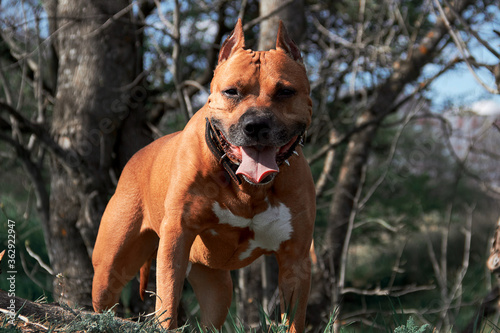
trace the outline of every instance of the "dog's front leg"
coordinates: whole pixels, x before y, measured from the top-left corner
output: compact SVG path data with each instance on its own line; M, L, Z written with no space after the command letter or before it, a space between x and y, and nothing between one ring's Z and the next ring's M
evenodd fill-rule
M310 290L311 276L311 262L309 256L305 256L299 259L294 259L289 257L277 255L279 266L279 281L280 301L282 317L283 321L290 323L289 332L300 333L304 332L305 324L306 309Z
M190 250L196 236L194 232L182 227L180 223L176 223L168 219L164 219L160 230L161 234L157 255L157 287L156 314L161 322L163 327L170 328L177 328L177 312L186 275L189 259Z

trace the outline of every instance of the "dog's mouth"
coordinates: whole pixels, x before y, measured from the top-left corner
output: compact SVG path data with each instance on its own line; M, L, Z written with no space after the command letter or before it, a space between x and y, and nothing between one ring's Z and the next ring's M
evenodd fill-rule
M230 143L221 131L214 126L216 133L220 140L220 143L226 155L234 164L239 165L235 173L242 176L248 182L255 185L264 185L270 183L279 171L279 166L283 163L288 163L288 159L295 151L296 146L302 138L301 134L293 137L284 145L279 147L262 145L242 146L237 146Z

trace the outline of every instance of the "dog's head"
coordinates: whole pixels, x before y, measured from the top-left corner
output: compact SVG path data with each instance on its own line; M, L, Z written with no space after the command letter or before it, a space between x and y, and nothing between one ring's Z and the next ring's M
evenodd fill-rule
M293 41L289 38L284 25L280 22L275 51L253 51L244 48L244 36L241 22L239 19L235 29L223 44L219 54L219 60L211 85L211 93L207 103L210 110L209 120L221 139L225 153L239 167L236 173L243 175L248 182L255 184L265 184L270 182L279 170L279 165L287 159L311 122L312 106L309 83L299 50Z

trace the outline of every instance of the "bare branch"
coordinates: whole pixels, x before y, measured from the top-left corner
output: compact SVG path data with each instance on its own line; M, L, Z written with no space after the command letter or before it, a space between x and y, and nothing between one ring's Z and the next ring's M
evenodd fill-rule
M32 182L34 184L37 201L37 208L40 213L44 228L48 228L49 214L49 194L45 186L42 174L42 170L31 160L29 151L23 147L20 143L0 132L0 140L5 142L14 147L15 151ZM51 243L47 242L47 246ZM48 235L45 232L44 235Z
M356 217L358 210L359 206L358 205L362 190L364 184L366 179L366 164L363 169L362 175L356 195L353 201L353 205L354 209L352 209L348 223L347 230L344 241L341 255L340 270L339 276L338 287L342 293L343 292L345 280L345 274L347 265L348 249L349 249L352 232L354 228L354 221Z
M496 88L491 88L478 76L476 72L473 68L471 63L469 59L473 57L470 54L467 50L467 47L461 38L460 35L455 33L445 13L443 8L439 2L439 0L434 0L434 1L449 32L449 33L458 49L470 72L473 76L476 81L485 89L490 93L495 94L499 94L499 90ZM459 17L458 13L454 13L455 16ZM449 11L451 11L451 6L449 6Z
M26 130L31 133L37 136L38 138L51 153L60 160L65 167L71 172L72 172L76 164L82 173L87 171L83 160L75 152L63 149L52 137L46 129L40 125L32 122L26 118L16 110L9 105L0 101L0 112L5 111L16 120L22 130ZM3 134L0 138L13 146L17 149L21 148L25 148L14 140L8 140ZM70 163L72 161L75 163Z
M361 210L372 196L380 185L382 184L386 177L390 169L396 150L399 140L404 130L409 123L413 117L420 109L416 107L412 109L405 118L404 122L400 127L398 131L395 135L385 164L386 166L383 173L378 179L371 187L368 191L364 198L360 201L359 208Z
M469 265L470 261L471 247L472 231L473 215L476 205L473 205L466 208L467 212L466 223L461 232L464 234L464 246L462 262L460 270L457 274L452 290L450 294L450 299L452 300L456 298L459 290L462 288L462 283L465 276L468 270Z
M172 38L174 38L176 29L175 24L172 24L164 15L162 10L161 9L161 4L159 0L154 0L156 7L157 7L158 15L161 21L165 26L168 30L168 35ZM178 4L178 2L176 5L177 8Z
M28 242L26 242L25 245L25 247L29 255L36 260L39 265L46 270L49 274L54 276L55 275L54 272L50 266L43 262L42 258L31 249Z
M240 9L238 14L238 18L242 19L242 21L244 16L246 5L247 7L248 0L242 0L240 4Z
M425 238L427 245L429 257L431 261L432 265L440 290L446 290L447 286L446 282L446 278L443 278L442 271L438 261L434 250L432 245L431 238L429 237L425 237Z
M333 168L335 156L335 150L333 147L328 150L326 158L323 167L323 169L316 183L316 196L319 197L322 195L327 182L330 177L331 171ZM336 130L332 127L330 131L330 138L329 143L331 144L335 142L338 138L338 134Z
M397 274L400 273L404 272L400 267L401 259L403 255L405 247L406 247L406 240L405 240L400 247L398 251L398 255L397 255L395 263L392 270L391 277L388 284L388 288L392 290Z
M6 79L3 67L0 62L0 82L2 83L3 89L5 96L6 102L8 105L12 105L12 99L13 101L12 95L12 91L11 93L10 87Z
M24 68L23 76L31 81L37 80L37 77L42 78L44 96L52 101L55 94L54 89L54 84L42 76L43 69L41 70L38 62L33 60L32 57L40 53L40 48L45 45L49 45L56 37L59 33L73 24L74 23L70 21L63 24L42 41L39 41L38 45L31 51L21 49L13 39L9 36L5 30L0 30L0 41L4 41L8 47L11 61L15 63L25 62L28 66ZM52 70L51 65L49 60L49 70ZM41 18L37 17L35 21ZM13 103L7 103L11 105ZM54 69L56 72L57 68ZM54 18L49 18L49 20Z
M442 132L446 140L444 142L447 149L453 159L458 167L461 173L470 178L478 183L487 194L495 198L500 198L500 188L494 184L489 181L487 181L468 167L466 164L468 155L474 144L470 144L468 148L467 147L468 152L466 153L465 158L460 158L454 148L452 142L452 127L448 119L447 120L444 116L433 113L427 113L421 117L427 118L431 118L437 120L441 123Z
M364 130L370 126L380 123L388 115L398 110L403 105L419 93L427 88L434 80L457 64L460 60L454 59L441 69L438 73L419 84L417 86L414 90L403 98L394 102L394 104L389 108L370 121L364 122L356 126L342 135L339 136L334 140L325 145L316 151L316 153L307 159L308 163L312 164L324 156L330 149L335 148L346 142L355 134Z
M370 223L374 223L379 225L385 229L391 232L397 232L400 228L395 227L391 226L388 222L382 219L374 218L373 219L369 219L361 222L356 223L354 226L354 228L358 228L365 225Z
M82 37L89 38L91 38L97 35L107 28L117 20L124 16L126 14L130 12L135 4L135 1L132 1L129 5L122 9L106 20L101 26L87 34Z
M460 16L451 4L446 0L443 0L447 7L450 11L460 23L467 31L470 34L477 40L490 52L500 60L500 53L494 48L488 42L481 38L477 32L473 29L470 26L463 18L461 15Z
M197 81L193 80L186 80L182 82L182 85L183 89L187 87L188 86L192 86L196 88L200 91L202 91L207 94L209 94L209 91L201 84Z
M24 271L30 280L42 289L43 289L47 288L36 278L35 274L38 269L39 266L37 265L31 270L29 269L28 264L26 261L25 255L23 251L20 252L21 266L22 266Z
M356 44L361 44L363 36L364 26L364 21L366 5L366 0L360 0L359 7L358 20L357 27ZM351 95L354 95L356 88L356 79L359 68L360 49L356 48L354 51L354 60L352 68L351 76L350 89Z
M500 119L496 119L493 123L493 125L500 133Z
M429 290L433 290L436 288L435 285L426 285L418 286L413 284L408 286L400 287L396 287L384 289L380 288L369 290L360 289L356 288L343 288L343 294L352 293L360 295L375 296L383 296L400 297L412 293Z

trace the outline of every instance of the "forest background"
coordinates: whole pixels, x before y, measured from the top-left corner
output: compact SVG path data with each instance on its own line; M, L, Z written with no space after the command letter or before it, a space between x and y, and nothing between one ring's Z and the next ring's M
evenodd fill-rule
M318 208L315 235L315 264L308 316L309 328L324 327L333 314L337 325L360 331L395 325L410 316L443 332L471 332L499 328L498 282L486 267L500 210L500 108L499 104L500 62L500 15L498 0L349 0L313 1L305 0L181 1L1 0L0 11L0 250L8 247L9 220L15 222L17 276L16 295L33 300L41 296L73 306L89 307L92 270L90 258L100 219L124 164L137 150L158 137L182 129L189 118L206 100L219 46L239 17L243 19L247 48L266 50L274 47L278 20L282 19L301 50L311 83L314 114L304 148L316 182ZM259 307L272 314L276 308L276 263L269 256L234 274L235 290L234 313L249 327L259 322ZM151 303L138 301L136 280L132 282L122 297L121 314L130 315L149 310ZM186 319L197 315L196 304L187 284L182 305ZM8 290L9 282L0 274L0 289Z

